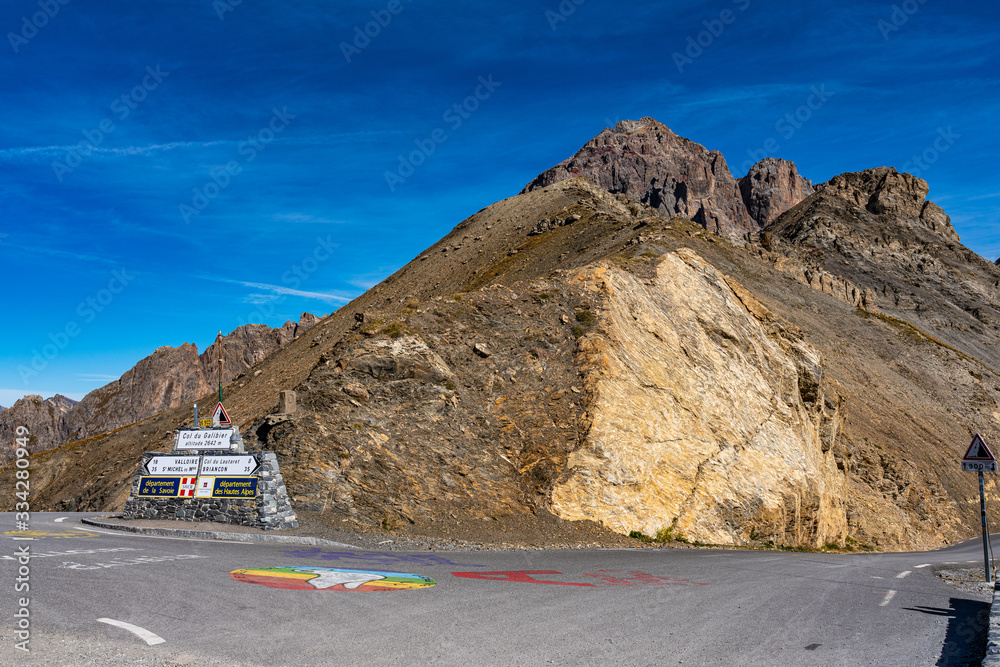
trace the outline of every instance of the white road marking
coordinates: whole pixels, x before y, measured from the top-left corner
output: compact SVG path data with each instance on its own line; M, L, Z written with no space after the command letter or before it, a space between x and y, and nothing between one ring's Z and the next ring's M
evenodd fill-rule
M912 572L910 571L904 571L897 575L896 576L897 579L901 579L904 578Z
M879 606L887 606L895 595L897 591L895 590L888 590L884 598L880 603Z
M883 579L883 577L879 576L872 576L872 578L879 579Z
M61 517L54 520L54 521L58 523L58 522L62 522L66 520L67 517Z
M919 569L927 567L931 565L932 564L923 564L915 566L915 569Z
M109 624L126 630L138 636L151 646L163 643L167 640L143 628L125 622L107 618L100 618L96 621Z

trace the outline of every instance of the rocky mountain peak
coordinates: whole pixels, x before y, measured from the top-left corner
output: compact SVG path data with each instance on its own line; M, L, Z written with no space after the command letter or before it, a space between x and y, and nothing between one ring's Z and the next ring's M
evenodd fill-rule
M59 412L65 414L74 408L79 402L60 394L56 394L52 397L45 400L45 403L49 404Z
M951 224L950 218L938 205L926 200L929 189L927 182L908 173L900 173L894 168L884 166L859 172L840 174L817 188L836 195L876 215L892 217L901 221L920 224L955 243L959 242L959 237Z
M573 177L584 176L601 188L613 194L624 194L632 199L648 205L668 217L679 216L694 220L709 230L726 236L738 236L758 228L747 212L737 185L722 154L679 136L661 123L650 118L643 118L637 121L621 121L612 129L606 129L588 142L573 156L541 174L525 187L522 192L529 192Z
M648 117L644 117L638 120L623 120L618 122L612 130L615 133L621 133L634 132L649 129L667 132L673 134L667 126L652 118Z
M752 166L747 175L738 181L742 198L749 214L761 227L766 226L781 214L813 193L814 189L812 183L798 174L795 164L783 159L767 157Z
M622 120L612 129L607 128L582 147L575 155L541 174L524 188L523 193L574 177L586 177L599 187L613 194L623 194L656 210L667 217L679 216L695 221L710 231L732 237L757 231L813 192L812 183L799 175L792 162L769 157L755 165L746 176L737 181L732 175L722 154L680 136L655 119L645 117L638 120Z

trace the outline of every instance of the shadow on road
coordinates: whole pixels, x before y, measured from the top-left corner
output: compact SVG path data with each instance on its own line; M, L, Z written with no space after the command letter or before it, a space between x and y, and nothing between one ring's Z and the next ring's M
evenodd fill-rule
M969 599L949 598L950 609L921 606L908 607L904 609L948 618L948 624L941 655L936 663L936 667L957 667L978 666L985 655L990 607L989 603Z

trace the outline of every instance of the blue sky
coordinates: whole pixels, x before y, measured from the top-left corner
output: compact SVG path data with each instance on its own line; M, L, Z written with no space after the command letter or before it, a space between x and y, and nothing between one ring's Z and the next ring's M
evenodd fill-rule
M569 156L601 129L622 119L652 116L691 140L722 151L736 177L768 153L791 160L816 183L846 171L889 165L925 177L967 246L991 260L1000 255L997 175L1000 49L995 3L930 0L795 3L755 0L696 2L411 2L407 0L277 3L219 0L126 3L70 0L0 2L0 86L0 257L8 275L0 339L0 405L28 393L82 395L121 374L160 345L210 344L215 334L251 321L277 326L303 312L329 313L400 267L470 214L519 191L533 176Z

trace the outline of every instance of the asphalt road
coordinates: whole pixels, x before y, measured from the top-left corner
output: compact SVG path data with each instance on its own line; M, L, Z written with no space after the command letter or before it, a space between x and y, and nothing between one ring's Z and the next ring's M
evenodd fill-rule
M0 515L0 664L107 665L675 665L965 665L974 659L989 607L987 594L961 592L932 573L944 563L981 563L981 543L976 540L925 553L833 555L783 552L694 549L485 552L388 551L158 538L89 528L79 522L80 514L31 514L31 540L15 540L13 514ZM19 598L29 597L30 654L14 649ZM15 591L20 567L15 554L29 544L29 593Z

